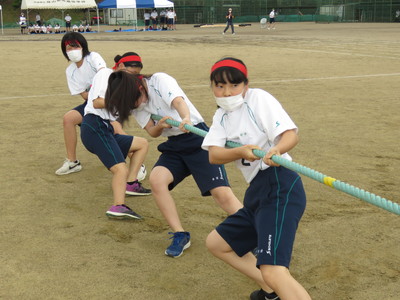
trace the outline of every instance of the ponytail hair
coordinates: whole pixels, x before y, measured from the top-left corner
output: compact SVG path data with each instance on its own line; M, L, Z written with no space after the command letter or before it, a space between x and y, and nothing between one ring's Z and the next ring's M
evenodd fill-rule
M118 71L111 74L108 81L108 86L105 97L105 107L109 112L115 116L118 116L119 120L123 123L128 120L133 110L139 106L138 101L142 95L142 93L147 93L142 82L142 76L140 75L132 74L125 71Z

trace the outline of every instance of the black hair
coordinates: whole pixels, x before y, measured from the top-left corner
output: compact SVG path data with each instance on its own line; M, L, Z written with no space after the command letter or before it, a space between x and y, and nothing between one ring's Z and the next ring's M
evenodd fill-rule
M139 106L138 101L141 96L143 92L147 94L147 92L142 81L143 75L132 74L123 70L111 73L108 82L108 87L105 96L105 108L112 114L118 116L119 120L123 123L129 119L131 112Z
M114 57L114 62L117 63L121 60L119 59L129 56L138 56L140 57L137 53L133 52L128 52L122 55L118 55ZM143 66L142 62L132 61L128 61L130 62L125 62L123 63L125 67L136 67L143 68Z
M226 84L228 80L229 83L238 84L244 82L244 84L248 84L248 78L241 71L236 68L227 66L223 66L213 71L210 75L210 81L215 83L216 84L221 83ZM242 60L230 57L228 57L220 60L215 63L217 63L221 61L228 60L232 60L241 64L246 67Z
M61 47L64 57L69 61L70 61L67 54L66 49L66 45L67 43L72 46L75 47L82 47L82 56L83 58L90 54L90 52L88 48L88 44L84 36L81 33L72 31L65 34L64 35L61 41Z

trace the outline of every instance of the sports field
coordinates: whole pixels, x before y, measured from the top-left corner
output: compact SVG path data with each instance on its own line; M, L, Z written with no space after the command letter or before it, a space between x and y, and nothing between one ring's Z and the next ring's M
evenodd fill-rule
M164 256L164 250L170 243L167 226L151 197L128 197L127 204L144 217L143 221L116 221L107 219L105 212L112 203L111 174L78 140L78 156L84 168L80 173L58 177L53 172L62 165L65 155L62 128L62 115L80 103L80 97L69 95L65 75L67 63L60 50L61 35L20 35L17 28L0 34L0 132L1 200L0 223L0 299L147 299L201 300L248 299L249 294L258 287L254 283L209 254L204 245L205 237L226 216L210 197L202 198L193 180L189 178L173 191L183 225L192 234L192 245L180 258L174 259ZM209 71L213 63L224 56L233 56L242 59L249 69L250 86L267 90L279 100L299 128L300 142L291 154L294 161L400 204L399 174L400 166L400 24L344 24L278 23L276 30L261 29L259 24L236 28L236 35L221 35L223 27L195 28L191 25L178 25L178 31L94 33L86 34L90 50L99 52L111 68L115 55L130 51L140 53L144 64L143 73L166 72L175 78L210 125L216 106L209 87ZM309 292L314 299L327 300L400 299L400 216L391 213L303 176L308 202L307 208L298 230L291 266L291 273ZM151 139L132 119L126 129L128 133L148 138L151 150L145 162L149 172L159 154L156 148L163 138ZM247 185L233 164L228 164L227 171L235 194L242 200ZM143 185L149 186L147 178Z

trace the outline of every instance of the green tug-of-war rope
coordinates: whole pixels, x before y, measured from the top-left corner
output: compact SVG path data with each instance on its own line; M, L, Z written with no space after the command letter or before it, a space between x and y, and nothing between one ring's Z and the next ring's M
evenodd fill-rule
M319 172L299 164L276 155L273 155L271 159L276 163L296 172L311 178L319 182L336 189L372 204L395 214L400 215L400 205L369 192L333 178L325 175ZM208 132L190 125L186 124L185 129L204 138ZM171 119L167 119L165 123L178 128L181 122ZM226 146L230 148L234 148L242 146L242 144L230 141L227 141ZM262 150L254 149L253 152L256 156L262 158L265 156L266 152ZM153 120L159 120L163 117L154 114L151 116Z

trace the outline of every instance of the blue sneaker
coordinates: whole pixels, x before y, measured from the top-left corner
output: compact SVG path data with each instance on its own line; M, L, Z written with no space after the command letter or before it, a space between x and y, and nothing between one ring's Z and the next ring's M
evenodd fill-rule
M170 246L165 250L165 254L168 256L176 258L182 255L184 250L190 247L191 243L190 242L190 233L188 232L178 232L172 233L174 232L169 232L169 234L174 235L169 239L173 239L173 240Z

